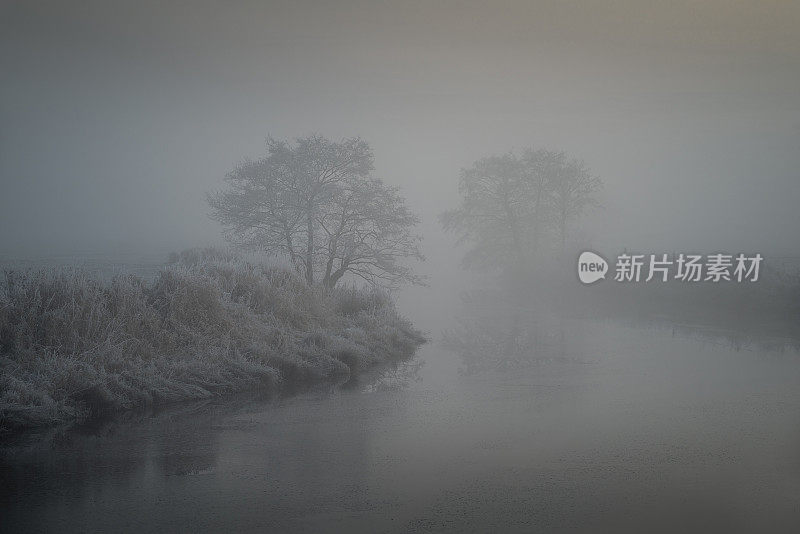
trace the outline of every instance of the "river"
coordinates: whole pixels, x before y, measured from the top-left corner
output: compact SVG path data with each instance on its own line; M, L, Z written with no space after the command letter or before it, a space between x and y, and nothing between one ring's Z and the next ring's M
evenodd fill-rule
M672 326L564 319L547 349L523 365L464 373L462 358L434 341L419 351L420 372L398 373L354 386L323 388L276 400L249 398L174 406L156 413L140 413L70 429L18 436L5 442L0 453L0 530L7 532L405 532L800 532L800 355L795 347L769 342L734 343L724 336L691 334Z

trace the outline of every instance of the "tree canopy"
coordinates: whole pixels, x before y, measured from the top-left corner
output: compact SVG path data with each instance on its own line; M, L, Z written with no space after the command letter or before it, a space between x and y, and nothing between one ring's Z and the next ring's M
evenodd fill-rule
M294 143L269 138L266 157L240 164L225 177L227 188L208 196L213 218L222 223L227 239L242 247L285 255L296 270L303 275L309 285L319 282L331 288L347 274L360 278L375 286L393 288L403 283L423 283L422 278L416 275L405 260L424 260L420 250L421 237L412 232L419 220L408 208L398 190L373 177L374 159L370 146L358 137L335 142L316 135L296 139Z
M511 153L483 158L475 162L472 167L462 170L459 183L460 205L456 208L445 212L439 217L445 229L458 235L459 242L471 245L464 258L465 266L482 269L501 267L523 266L535 259L546 246L563 249L570 226L589 206L597 205L596 196L602 186L601 180L593 175L581 160L570 158L562 151L539 150L527 149L521 156Z

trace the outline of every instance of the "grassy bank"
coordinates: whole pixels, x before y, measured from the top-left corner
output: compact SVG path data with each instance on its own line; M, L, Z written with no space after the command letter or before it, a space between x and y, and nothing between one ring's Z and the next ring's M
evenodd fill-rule
M293 273L281 267L248 262L214 251L189 251L176 256L151 282L132 275L120 275L106 281L79 270L6 271L0 282L0 429L54 424L142 406L220 395L257 387L273 388L344 377L376 364L407 359L425 339L398 313L387 294L349 287L327 290L308 286Z

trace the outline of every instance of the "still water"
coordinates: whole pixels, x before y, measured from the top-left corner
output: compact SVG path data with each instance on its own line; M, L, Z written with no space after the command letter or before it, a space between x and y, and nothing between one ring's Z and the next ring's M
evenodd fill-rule
M176 406L155 414L134 414L68 431L54 431L4 442L0 457L0 530L7 532L443 532L800 532L800 353L779 343L737 343L722 336L692 335L673 327L563 320L536 357L515 366L496 366L465 375L461 356L434 342L422 348L418 358L425 363L417 375L409 371L347 388L328 388L277 400L242 399Z

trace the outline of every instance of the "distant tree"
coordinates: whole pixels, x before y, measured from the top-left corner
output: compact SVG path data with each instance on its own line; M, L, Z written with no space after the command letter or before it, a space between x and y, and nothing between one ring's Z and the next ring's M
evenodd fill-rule
M336 142L316 135L297 139L294 144L269 138L267 142L267 155L259 160L244 162L226 176L227 189L208 195L213 217L223 225L226 237L235 244L246 248L285 255L297 271L303 275L309 285L319 282L331 288L348 273L377 286L392 288L406 282L418 284L423 282L404 262L409 259L423 260L419 247L421 238L412 231L419 221L407 208L397 189L387 186L373 176L373 154L368 144L357 137Z
M439 217L445 229L458 235L459 242L471 244L464 258L465 266L479 268L522 268L538 256L546 238L550 237L563 249L570 224L590 206L597 205L596 194L603 185L599 178L592 176L582 161L568 158L564 152L528 149L519 157L512 153L480 159L470 168L462 170L459 183L460 205L456 208L445 212Z
M598 206L596 195L602 187L602 181L597 177L593 176L582 161L573 159L567 161L563 154L559 152L563 161L552 169L549 175L548 185L549 193L548 197L555 220L559 237L561 251L564 247L569 224L583 214L587 207Z
M522 264L529 249L527 242L530 227L535 217L528 190L530 185L520 161L512 153L499 156L491 156L477 161L471 168L462 170L459 185L461 204L458 208L443 213L440 218L445 229L459 234L459 242L469 242L473 247L465 254L464 263L469 267L486 268L512 261Z
M533 235L531 244L532 254L538 256L544 235L552 222L552 215L550 194L554 177L558 175L559 169L564 166L566 157L563 152L527 149L522 156L520 163L524 170L524 175L528 186L525 191L529 194L525 201L531 204L534 216L530 229Z

